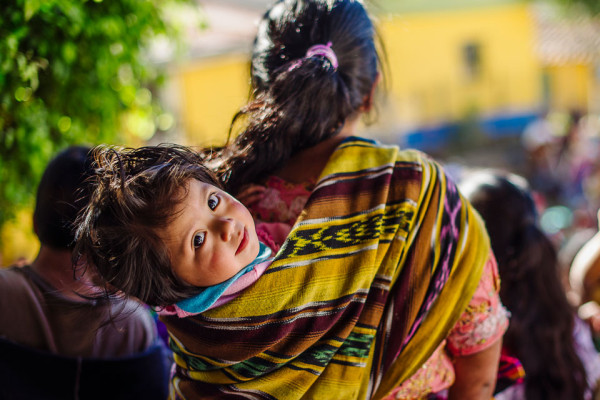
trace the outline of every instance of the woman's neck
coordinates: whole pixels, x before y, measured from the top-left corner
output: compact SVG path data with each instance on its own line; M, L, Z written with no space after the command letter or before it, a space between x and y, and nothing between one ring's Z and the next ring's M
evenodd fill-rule
M285 166L278 170L275 175L291 183L297 184L316 181L324 168L333 152L344 139L355 134L358 117L346 122L343 128L338 134L315 145L297 153L288 160Z
M58 250L42 245L39 253L36 259L31 263L31 267L36 274L67 298L77 301L83 301L82 297L77 293L89 295L97 292L86 277L81 277L75 280L70 250Z

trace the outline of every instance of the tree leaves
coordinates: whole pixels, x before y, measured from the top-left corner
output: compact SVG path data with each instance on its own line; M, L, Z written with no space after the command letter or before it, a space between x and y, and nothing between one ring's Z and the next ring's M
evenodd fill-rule
M163 113L157 99L148 88L155 88L162 79L162 71L147 61L145 50L158 34L176 40L180 38L178 27L163 18L164 10L175 4L194 4L193 0L9 0L3 4L0 20L0 227L13 215L16 207L32 203L36 185L49 159L59 150L69 145L77 144L120 143L124 141L123 131L127 130L140 137L147 138L154 133L156 121Z
M600 1L596 0L555 0L560 4L564 5L568 7L574 7L579 9L592 15L600 15Z

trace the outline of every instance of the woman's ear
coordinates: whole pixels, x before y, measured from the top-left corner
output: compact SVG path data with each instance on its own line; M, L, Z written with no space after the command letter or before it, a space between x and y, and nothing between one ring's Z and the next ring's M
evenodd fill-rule
M372 109L373 105L373 101L375 93L375 91L380 82L382 78L380 73L378 72L370 91L369 94L364 96L362 106L361 104L360 111L366 113L370 111Z

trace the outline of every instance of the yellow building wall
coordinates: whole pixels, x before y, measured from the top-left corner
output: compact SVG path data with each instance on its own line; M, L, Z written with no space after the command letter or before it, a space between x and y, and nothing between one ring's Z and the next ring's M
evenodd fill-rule
M592 90L594 83L592 66L588 64L577 63L552 66L545 66L544 72L548 78L550 97L550 105L552 109L563 110L568 110L577 109L583 111L588 111L589 106L593 101L592 95Z
M534 52L534 25L528 6L522 3L445 11L433 11L381 16L377 23L386 48L389 63L388 92L379 114L379 132L387 130L398 132L425 125L457 120L476 107L479 113L488 114L501 112L528 111L536 109L541 97L541 68ZM249 71L247 54L224 56L190 63L178 72L182 110L181 118L188 144L197 145L222 144L227 134L232 117L247 100L249 92ZM470 79L464 69L463 46L468 43L478 43L481 47L481 75L475 79Z
M540 66L534 52L534 27L528 6L521 4L511 4L492 7L483 7L472 9L397 15L382 19L380 29L388 53L391 75L391 88L390 101L394 103L395 114L400 125L418 125L458 119L474 106L481 114L529 110L534 109L539 101L541 93ZM481 74L477 77L469 77L465 67L463 48L468 43L477 43L481 50Z
M204 146L223 144L226 140L232 118L239 109L247 102L249 95L249 64L247 55L235 55L235 54L200 60L186 65L179 69L175 78L180 89L181 107L181 120L185 134L185 145Z

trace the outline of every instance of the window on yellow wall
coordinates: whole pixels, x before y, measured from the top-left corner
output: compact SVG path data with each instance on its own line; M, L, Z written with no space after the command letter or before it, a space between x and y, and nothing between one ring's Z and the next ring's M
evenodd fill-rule
M472 81L478 80L481 76L482 72L482 63L481 44L474 42L469 42L462 46L462 53L463 67L467 80Z

